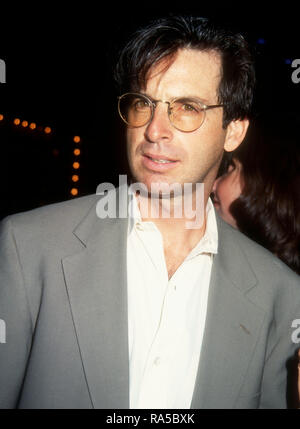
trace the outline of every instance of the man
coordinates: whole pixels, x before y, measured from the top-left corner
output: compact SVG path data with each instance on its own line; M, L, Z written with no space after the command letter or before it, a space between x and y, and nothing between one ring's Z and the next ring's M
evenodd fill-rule
M292 340L292 321L300 317L300 290L298 277L268 252L233 229L216 216L209 197L224 151L233 151L242 141L247 130L254 83L253 65L245 40L239 35L233 35L215 27L205 19L175 17L160 20L137 32L123 50L116 71L116 78L122 89L119 104L120 115L127 125L127 150L132 181L144 185L144 193L129 192L130 218L100 218L99 197L89 196L12 216L3 221L1 232L1 268L0 313L7 326L7 340L1 347L0 386L1 407L41 408L286 408L287 360L292 357L296 347ZM193 208L197 207L197 185L204 183L204 222L187 229L187 216L173 216L185 184L192 184L189 196ZM179 185L170 196L170 217L155 217L145 210L155 199L162 211L165 207L164 189ZM150 192L157 184L162 191Z

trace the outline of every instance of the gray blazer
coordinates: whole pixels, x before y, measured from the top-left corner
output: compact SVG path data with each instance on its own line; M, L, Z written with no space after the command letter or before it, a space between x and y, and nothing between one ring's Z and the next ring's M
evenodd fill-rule
M0 318L6 323L6 342L0 344L0 408L129 408L129 366L127 320L126 262L127 219L99 219L96 215L95 205L99 197L92 195L10 216L1 223L0 242ZM286 362L298 346L291 341L293 319L300 319L300 278L272 255L218 218L219 251L214 260L210 285L207 318L200 361L191 408L286 408Z

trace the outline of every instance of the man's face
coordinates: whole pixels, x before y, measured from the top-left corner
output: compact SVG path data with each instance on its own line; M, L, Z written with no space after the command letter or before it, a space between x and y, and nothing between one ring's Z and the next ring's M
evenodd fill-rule
M166 103L158 103L152 121L144 126L137 128L127 128L127 150L130 169L135 181L144 183L150 192L151 183L155 182L180 183L205 183L205 193L208 195L212 186L223 154L226 132L222 127L223 107L207 110L205 120L200 128L192 132L183 132L173 127L169 120L167 111L168 107ZM220 55L212 51L206 52L189 49L179 50L172 64L167 69L168 61L162 62L150 70L146 86L141 92L156 100L170 101L179 97L198 98L207 105L218 104L217 92L220 81L221 67ZM168 160L173 162L158 162L163 160Z

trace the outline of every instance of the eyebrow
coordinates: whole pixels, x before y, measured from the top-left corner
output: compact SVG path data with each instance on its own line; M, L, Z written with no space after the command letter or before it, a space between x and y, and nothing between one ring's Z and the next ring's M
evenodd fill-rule
M178 96L170 98L170 100L162 100L171 102L177 99L190 100L198 101L201 102L206 105L212 104L213 103L209 101L206 99L193 95L182 95ZM149 95L149 94L140 92L142 93L141 94L146 96L150 99L155 102L156 101L158 101Z

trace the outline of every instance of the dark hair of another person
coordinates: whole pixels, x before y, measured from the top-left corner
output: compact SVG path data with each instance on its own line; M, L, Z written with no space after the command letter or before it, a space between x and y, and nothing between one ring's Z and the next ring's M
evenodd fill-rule
M230 205L230 212L235 219L239 230L275 254L293 270L300 275L300 161L299 138L300 124L292 116L283 118L272 114L270 118L264 117L254 126L250 127L247 138L231 156L237 159L242 163L242 194Z
M153 21L147 26L138 30L120 52L114 75L120 93L140 91L146 87L147 78L150 68L165 59L170 60L170 65L179 49L194 49L202 51L214 51L220 54L222 63L221 79L218 91L218 103L224 104L223 126L225 129L232 120L243 119L250 116L255 82L255 74L253 58L248 44L242 35L228 30L214 24L206 18L187 16L171 16ZM199 70L199 78L201 78L201 70Z

